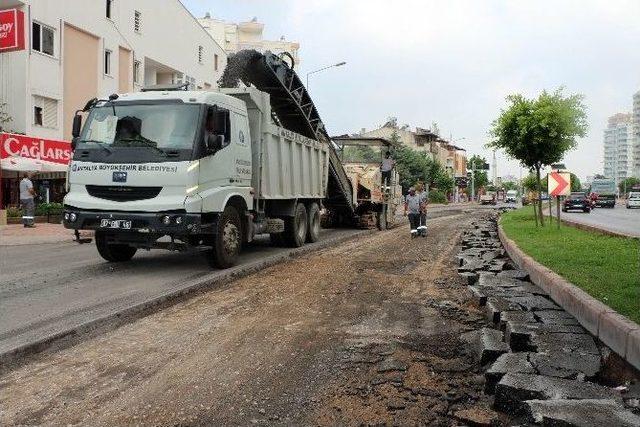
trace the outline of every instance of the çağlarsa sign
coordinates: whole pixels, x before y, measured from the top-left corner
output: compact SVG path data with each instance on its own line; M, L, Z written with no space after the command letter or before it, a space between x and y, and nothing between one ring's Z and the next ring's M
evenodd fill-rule
M49 140L21 135L5 133L0 133L0 159L3 169L12 170L20 170L65 171L72 157L71 143L65 141Z
M16 9L7 9L5 10L0 10L0 53L21 50L25 50L24 12Z

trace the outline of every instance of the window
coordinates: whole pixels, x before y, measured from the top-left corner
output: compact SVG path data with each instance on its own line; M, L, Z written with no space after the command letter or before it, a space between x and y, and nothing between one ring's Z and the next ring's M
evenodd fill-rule
M34 106L34 124L37 125L42 126L43 124L43 108L39 106Z
M217 71L218 71L218 55L216 54L214 54L214 70Z
M203 61L203 53L204 51L203 46L198 46L198 61L201 65Z
M106 0L106 17L110 19L112 18L112 6L113 0Z
M134 11L134 31L136 32L140 32L141 30L141 12L137 11Z
M111 75L111 57L112 51L108 50L105 49L104 54L104 74L107 75Z
M32 27L32 50L40 52L52 56L54 55L54 31L52 28L48 27L36 22L33 22Z
M134 60L133 71L133 79L134 83L139 83L139 76L141 64L141 62L136 60L135 62Z
M33 96L34 104L34 125L50 128L57 128L58 122L57 118L58 102L57 100L50 98L38 96Z

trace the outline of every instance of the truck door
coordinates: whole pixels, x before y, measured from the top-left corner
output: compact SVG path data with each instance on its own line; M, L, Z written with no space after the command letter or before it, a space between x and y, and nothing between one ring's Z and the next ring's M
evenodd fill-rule
M231 132L238 138L234 141L237 146L236 150L235 173L236 185L245 187L251 185L252 175L252 168L251 145L248 122L247 116L233 113L231 119Z

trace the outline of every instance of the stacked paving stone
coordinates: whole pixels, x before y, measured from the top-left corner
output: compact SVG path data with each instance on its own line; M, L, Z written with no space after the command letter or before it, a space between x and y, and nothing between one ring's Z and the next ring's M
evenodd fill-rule
M492 215L472 224L472 229L465 232L462 241L462 250L458 256L459 263L458 272L466 281L477 305L483 309L487 319L494 327L472 332L463 337L475 346L479 362L485 367L485 393L495 395L494 408L520 418L527 422L548 425L601 425L640 426L640 416L632 411L634 396L620 394L618 390L594 383L602 367L601 351L593 337L569 314L553 302L545 292L530 282L527 273L516 268L506 255L498 238L496 216Z

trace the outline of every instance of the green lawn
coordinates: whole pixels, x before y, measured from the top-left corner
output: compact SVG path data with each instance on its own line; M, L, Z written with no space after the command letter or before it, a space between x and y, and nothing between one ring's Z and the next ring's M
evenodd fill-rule
M563 224L558 232L555 221L550 227L547 217L544 228L536 228L531 205L502 215L501 221L504 231L526 253L542 264L551 269L595 298L640 324L640 240L609 236L581 230Z

